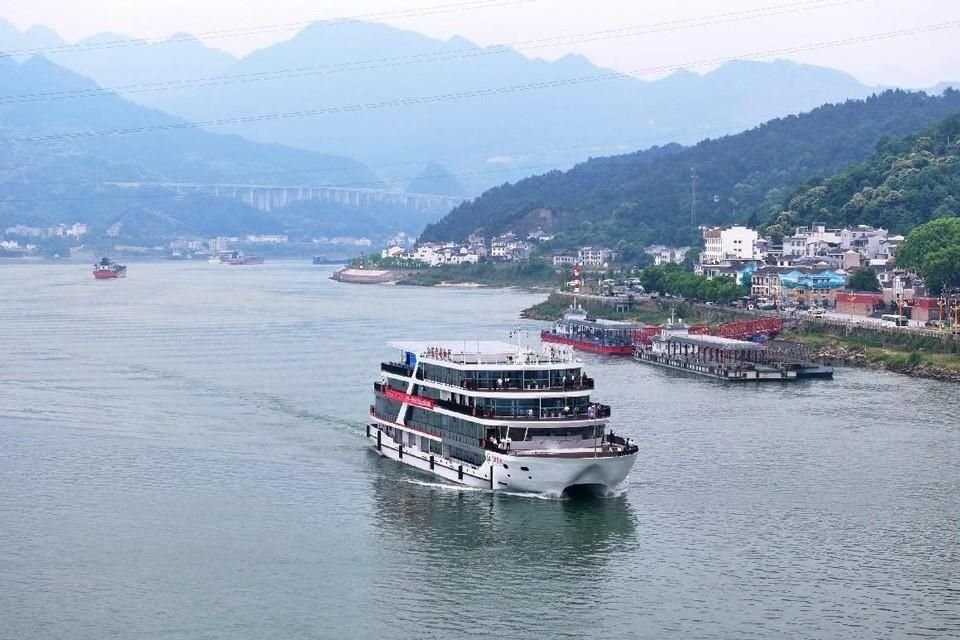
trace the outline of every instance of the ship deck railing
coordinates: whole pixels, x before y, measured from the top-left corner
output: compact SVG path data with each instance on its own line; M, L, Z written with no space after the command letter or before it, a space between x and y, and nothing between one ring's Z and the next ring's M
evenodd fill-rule
M452 389L461 389L469 391L492 392L528 392L535 391L554 392L591 390L595 389L595 381L591 378L577 378L575 382L569 382L565 384L553 385L531 382L524 382L511 380L505 380L502 384L484 385L477 385L473 380L464 380L459 387L450 384L446 382L424 377L419 379L450 387Z
M470 391L493 392L520 392L543 391L549 392L593 390L595 386L595 379L587 377L575 377L574 381L558 385L552 385L508 379L499 385L477 385L473 380L467 379L461 380L459 387L448 382L427 377L421 371L417 370L416 379L446 386L452 389L462 389ZM414 372L412 368L398 363L381 363L381 371L410 378Z
M515 412L506 412L480 408L448 400L439 399L416 395L415 397L422 398L431 402L437 407L463 415L481 419L496 420L520 420L561 422L566 421L577 421L609 418L611 414L611 406L599 403L594 403L587 407L574 407L567 411L563 409L548 409L537 412L532 409ZM383 394L388 387L379 382L374 382L373 387L375 392Z
M562 409L551 409L538 411L530 410L511 412L498 411L490 409L484 409L447 400L432 400L440 408L467 416L490 420L522 420L559 422L609 418L611 414L611 406L598 403L594 403L592 412L587 408L571 408L569 412Z
M577 333L564 333L555 331L545 330L541 332L541 337L550 336L555 336L561 338L586 342L599 346L631 346L634 342L634 337L632 333L628 336L612 338L608 337L602 338L594 335Z

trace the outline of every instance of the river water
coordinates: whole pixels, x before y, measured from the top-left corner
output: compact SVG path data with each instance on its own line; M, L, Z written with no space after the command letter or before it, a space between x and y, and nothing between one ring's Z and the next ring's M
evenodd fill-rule
M780 386L727 386L625 361L583 356L598 385L597 399L614 406L613 428L637 439L642 451L626 486L615 498L562 500L471 491L444 485L372 454L362 434L380 360L392 358L389 339L503 339L517 325L535 330L540 324L515 320L538 296L518 292L344 285L329 280L330 268L290 262L243 268L190 263L132 264L126 281L95 282L84 264L0 264L0 639L514 638L803 638L958 637L960 631L960 399L955 386L872 371L841 369L835 380Z

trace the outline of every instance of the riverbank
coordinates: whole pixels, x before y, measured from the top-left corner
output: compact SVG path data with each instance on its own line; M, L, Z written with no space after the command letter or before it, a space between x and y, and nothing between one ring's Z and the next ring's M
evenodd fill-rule
M525 263L494 263L488 262L473 264L449 265L416 269L403 269L380 265L376 263L367 265L367 269L375 269L395 274L392 281L399 285L422 286L513 288L548 291L555 289L559 284L559 274L549 265L541 261Z
M938 352L922 348L911 349L906 347L881 344L880 339L870 339L859 336L847 337L828 335L822 333L805 331L794 331L785 334L784 338L798 342L808 347L813 357L819 362L880 369L914 377L960 383L960 355L953 353Z

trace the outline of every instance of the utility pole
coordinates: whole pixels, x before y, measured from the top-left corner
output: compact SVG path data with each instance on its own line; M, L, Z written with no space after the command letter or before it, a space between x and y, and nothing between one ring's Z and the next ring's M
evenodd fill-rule
M690 222L691 226L695 226L696 222L696 189L698 177L694 166L691 170L691 195L690 218Z

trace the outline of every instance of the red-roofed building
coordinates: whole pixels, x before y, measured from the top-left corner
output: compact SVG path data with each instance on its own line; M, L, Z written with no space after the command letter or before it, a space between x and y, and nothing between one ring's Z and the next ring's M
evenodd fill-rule
M875 309L884 306L883 295L879 293L852 292L848 293L840 292L836 294L836 311L840 313L868 317L874 313Z

